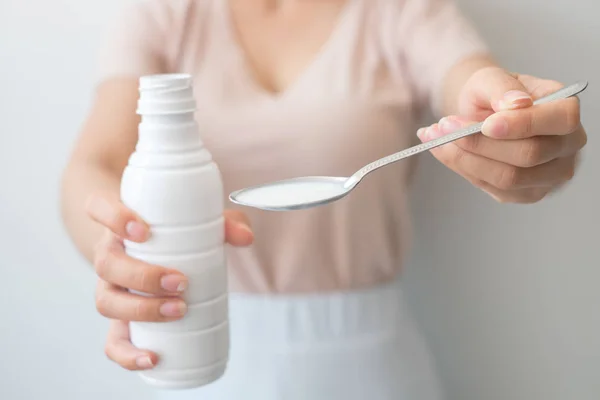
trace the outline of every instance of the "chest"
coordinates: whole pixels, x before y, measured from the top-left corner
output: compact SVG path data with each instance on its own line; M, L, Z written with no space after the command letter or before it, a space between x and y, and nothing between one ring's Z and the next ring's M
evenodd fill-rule
M368 163L409 146L412 140L413 120L410 111L402 106L391 106L374 102L365 102L350 100L345 102L329 101L319 101L311 105L304 103L289 103L287 107L280 103L269 103L262 106L233 108L205 111L200 111L197 116L204 142L222 171L226 193L248 186L300 176L326 175L335 176L349 176L357 170ZM405 167L389 168L390 173L399 173Z
M259 103L296 101L312 103L317 100L360 98L377 98L389 103L409 105L412 101L412 87L404 68L400 49L389 40L380 8L371 5L371 0L293 1L294 9L270 12L255 6L258 0L215 0L206 2L211 6L202 14L203 18L199 23L185 25L179 43L173 47L178 49L174 64L174 70L190 73L202 89L196 95L204 98L209 108L233 105L247 105Z
M229 9L225 11L229 20L231 34L253 77L264 90L273 93L280 93L292 86L295 81L319 59L319 55L336 42L339 31L343 29L346 15L349 11L350 4L345 0L291 2L275 7L257 6L255 1L234 1L229 2Z
M180 69L194 74L198 109L197 116L204 142L221 168L227 192L246 186L303 175L348 176L367 163L408 146L412 137L412 91L397 60L382 48L378 26L368 23L377 19L367 17L377 10L360 9L362 2L324 1L292 2L299 4L328 4L329 9L308 9L288 15L264 15L243 5L255 3L248 0L214 1L215 8L229 4L230 9L216 8L211 14L209 30L204 32L188 32L187 36L203 39L200 45L186 52Z

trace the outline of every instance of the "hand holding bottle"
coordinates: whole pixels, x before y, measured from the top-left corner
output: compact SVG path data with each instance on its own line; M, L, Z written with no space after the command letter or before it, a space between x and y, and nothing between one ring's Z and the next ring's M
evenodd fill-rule
M146 242L151 234L148 225L133 212L123 205L118 198L108 195L94 195L87 204L87 211L90 217L108 229L96 248L94 256L94 267L99 278L96 294L96 307L102 315L112 320L106 343L105 352L108 357L126 369L137 370L152 368L159 361L155 353L142 349L137 349L130 343L128 321L166 322L180 319L186 313L186 305L181 296L187 287L187 278L179 271L146 263L128 256L124 251L123 239L138 243ZM253 236L248 219L241 211L226 210L224 214L225 220L225 241L234 246L246 246L252 244ZM131 293L129 290L151 294L151 297Z

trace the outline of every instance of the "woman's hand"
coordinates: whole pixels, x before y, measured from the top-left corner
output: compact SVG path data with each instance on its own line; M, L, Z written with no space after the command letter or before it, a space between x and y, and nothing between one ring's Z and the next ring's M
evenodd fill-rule
M460 116L450 116L427 128L420 129L417 134L422 141L428 141L476 122L485 120L481 135L474 135L436 148L431 152L438 160L473 184L486 192L499 202L520 203L535 203L574 177L579 151L586 145L587 137L580 120L580 106L578 98L574 97L534 106L533 101L563 87L560 83L524 75L514 75L494 66L476 72L468 81L462 91L459 102Z
M110 196L94 195L87 204L87 211L90 217L107 228L106 233L96 248L94 259L95 270L99 278L96 294L96 307L101 314L111 320L105 351L108 357L123 367L132 370L152 368L158 361L157 355L147 350L135 348L130 342L128 321L140 321L163 322L180 319L186 313L186 305L180 296L186 289L187 277L175 270L145 263L127 256L124 250L123 239L139 242L145 242L150 236L149 227L135 213L128 209L116 198ZM227 242L235 246L246 246L252 243L253 237L247 217L239 211L226 211L225 216L225 229ZM146 297L130 293L128 289L153 295L153 297Z

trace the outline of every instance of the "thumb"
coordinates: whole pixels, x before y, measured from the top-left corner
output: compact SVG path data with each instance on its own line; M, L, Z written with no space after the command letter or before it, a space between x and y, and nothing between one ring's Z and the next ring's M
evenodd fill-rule
M236 210L224 210L225 226L225 234L226 242L234 246L247 246L253 243L254 236L252 230L251 230L248 217L243 212Z
M488 104L495 112L529 107L533 105L533 99L531 95L517 77L500 68L490 68L480 75L472 89L477 100L484 104Z

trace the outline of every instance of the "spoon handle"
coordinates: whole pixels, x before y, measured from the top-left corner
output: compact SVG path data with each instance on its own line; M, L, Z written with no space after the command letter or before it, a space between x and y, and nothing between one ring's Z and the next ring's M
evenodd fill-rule
M456 140L481 132L483 122L481 122L467 127L447 135L409 148L394 154L384 157L369 164L359 170L348 179L345 186L349 187L356 184L369 173L384 166L437 147ZM582 81L561 89L549 95L534 101L534 105L544 104L555 100L567 98L576 95L586 89L588 82Z

